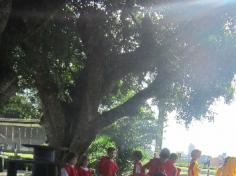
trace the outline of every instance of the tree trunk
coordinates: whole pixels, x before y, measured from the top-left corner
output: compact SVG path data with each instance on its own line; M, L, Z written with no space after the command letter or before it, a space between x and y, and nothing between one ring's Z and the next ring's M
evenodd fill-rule
M1 78L0 85L0 107L4 105L13 95L15 95L16 90L17 92L17 80L15 76L11 75L6 75L6 76L2 78L1 76L0 80Z
M4 46L2 45L6 45L5 41L3 40L2 39L2 33L3 33L5 29L10 15L12 4L12 0L0 0L0 42L1 46L0 53L0 107L4 105L9 99L11 97L14 95L17 89L17 79L14 73L11 68L10 59L6 57L10 54L6 51Z
M1 34L4 30L8 21L9 16L11 11L12 1L13 0L0 0L0 36Z
M71 134L69 133L70 129L65 129L63 135L62 130L59 129L54 131L50 130L51 135L48 130L46 133L50 135L48 139L49 141L49 145L54 147L57 148L65 148L67 152L68 151L71 151L79 155L80 157L84 152L85 154L87 150L92 142L95 140L97 132L96 133L95 127L91 125L88 123L82 123L77 125L78 127L77 133L74 133L72 139L71 143L68 143L67 137L69 138ZM58 140L57 136L65 135L65 138ZM59 158L59 160L63 158L64 155L63 154L62 156L60 151L57 153L61 156L57 157ZM50 128L50 125L46 127L46 128ZM70 123L71 122L66 122L65 120L65 123ZM63 126L67 126L68 125L64 124Z
M159 153L162 147L163 137L164 130L165 124L166 115L166 111L164 107L164 104L163 103L159 103L158 105L159 109L159 113L157 123L157 128L158 126L156 138L155 153Z

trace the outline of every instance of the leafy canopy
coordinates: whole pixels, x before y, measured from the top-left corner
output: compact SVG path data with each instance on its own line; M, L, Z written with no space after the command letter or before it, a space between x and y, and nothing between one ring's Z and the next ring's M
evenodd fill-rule
M235 11L232 5L236 2L220 3L216 5L210 2L202 6L203 2L173 1L164 2L159 0L129 0L125 1L113 0L105 0L95 1L89 0L73 1L45 1L32 3L22 0L23 4L13 1L13 7L6 27L1 39L5 41L0 53L11 60L11 67L18 79L19 86L25 88L36 88L42 104L42 109L45 119L45 125L50 140L59 145L69 146L73 150L87 146L89 142L82 139L84 133L90 133L87 137L91 141L103 128L124 117L133 117L142 110L142 106L148 98L154 98L157 104L161 102L166 105L167 111L176 110L179 118L190 124L193 118L212 117L209 107L217 98L223 96L228 103L232 98L234 90L232 83L236 69L235 48ZM36 17L25 15L35 13ZM19 15L19 11L28 11Z

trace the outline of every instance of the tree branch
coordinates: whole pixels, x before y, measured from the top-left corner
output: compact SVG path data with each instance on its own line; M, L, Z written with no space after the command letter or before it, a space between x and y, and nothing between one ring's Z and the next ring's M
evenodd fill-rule
M162 52L164 47L159 45L156 43L154 26L149 16L148 15L144 17L140 30L140 46L134 51L127 53L110 56L110 60L105 73L105 78L106 82L103 87L103 92L110 92L114 87L118 80L122 79L122 78L130 73L134 73L135 74L144 72L155 68L160 65L163 58L162 56Z
M157 97L162 95L167 88L171 83L173 79L171 78L173 78L171 74L163 74L163 76L159 75L153 83L152 83L146 88L136 94L131 98L127 101L121 105L115 108L103 113L99 116L97 121L95 122L95 126L96 126L98 130L103 128L113 123L119 119L126 116L130 117L135 115L137 114L139 110L141 105L149 98L153 97L153 96Z
M120 55L113 57L110 65L105 74L105 78L104 78L106 81L103 86L103 92L104 92L108 93L112 91L116 84L118 80L121 80L122 78L130 73L134 73L135 74L144 72L155 68L161 64L160 62L162 58L161 53L162 55L162 50L160 47L159 49L155 47L151 48L151 47L148 49L140 47L134 51L133 52Z

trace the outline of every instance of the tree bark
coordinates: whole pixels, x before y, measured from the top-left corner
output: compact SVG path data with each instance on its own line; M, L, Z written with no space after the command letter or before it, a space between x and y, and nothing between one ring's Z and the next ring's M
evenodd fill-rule
M157 123L157 128L158 126L157 130L156 139L155 152L158 153L159 153L162 148L163 136L165 124L166 118L166 111L164 106L165 106L162 101L161 99L160 102L158 104L159 113Z
M0 36L1 34L4 30L8 21L8 19L10 15L12 3L12 0L0 0Z
M7 103L10 98L14 95L15 95L16 92L18 88L17 83L17 79L15 75L7 75L2 78L0 78L1 79L0 84L0 107Z
M12 66L6 55L6 50L3 49L4 41L1 40L2 38L2 34L5 29L10 15L12 3L12 0L0 0L0 43L1 48L0 53L0 107L4 105L9 99L11 97L14 95L17 89L17 79L12 69Z

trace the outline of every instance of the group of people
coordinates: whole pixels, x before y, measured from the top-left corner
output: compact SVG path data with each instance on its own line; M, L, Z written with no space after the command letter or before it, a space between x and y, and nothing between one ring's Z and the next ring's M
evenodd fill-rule
M77 155L71 152L67 154L67 155L65 158L65 162L64 166L61 170L61 176L91 176L95 175L95 174L94 170L88 168L88 165L89 163L87 155L82 155L78 161ZM101 176L115 176L119 169L118 165L115 160L116 156L116 149L112 147L109 147L107 150L107 156L103 156L98 162L98 164L96 170L96 175Z
M74 153L70 153L66 156L65 160L65 164L61 171L61 176L91 176L95 175L100 176L116 176L119 170L119 166L115 160L117 154L117 150L111 146L107 150L107 155L100 158L97 164L96 171L94 171L88 168L88 157L85 155L81 156L77 163L77 157ZM178 155L174 153L170 153L170 152L166 147L160 151L159 157L155 157L143 166L141 162L142 158L142 152L137 150L133 152L132 157L134 162L132 176L180 176L181 169L176 167L175 164L178 158ZM189 164L188 176L199 176L198 162L197 161L201 155L201 151L197 150L193 150L191 155L192 159L190 165Z

